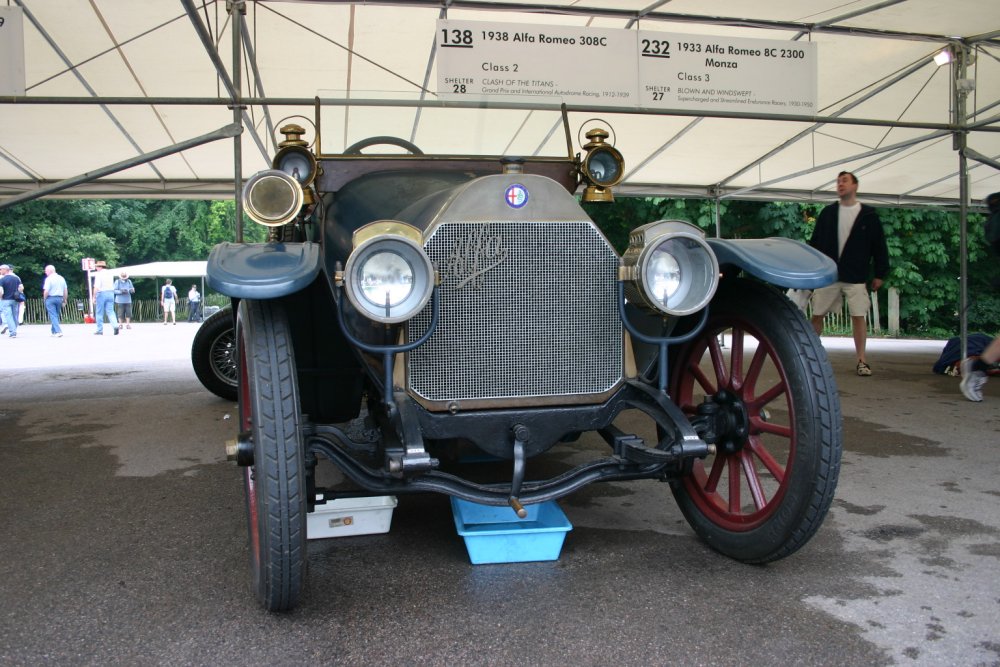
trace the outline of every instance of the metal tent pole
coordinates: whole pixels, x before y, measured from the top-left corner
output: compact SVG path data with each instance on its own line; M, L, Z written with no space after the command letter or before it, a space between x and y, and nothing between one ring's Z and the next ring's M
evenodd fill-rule
M242 15L246 13L245 0L227 0L227 9L233 17L231 21L233 58L232 68L233 76L233 85L231 89L233 114L234 122L242 129L242 115L241 88L242 70L241 66L242 44ZM243 208L241 195L242 185L242 137L237 135L234 139L234 189L235 211L235 240L240 244L243 240Z
M965 359L968 355L968 239L967 218L969 198L968 165L965 151L967 142L967 124L966 105L968 92L965 88L968 60L968 50L964 44L956 43L951 46L955 57L951 69L954 100L953 117L955 124L960 128L954 133L953 148L958 152L959 162L959 219L960 225L959 252L960 270L959 319L961 347L961 359Z

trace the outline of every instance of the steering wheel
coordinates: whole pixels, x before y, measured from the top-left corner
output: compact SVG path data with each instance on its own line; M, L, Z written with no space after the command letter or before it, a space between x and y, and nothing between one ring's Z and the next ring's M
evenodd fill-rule
M411 142L397 137L389 136L376 136L358 141L344 150L344 155L360 155L363 149L375 145L391 145L399 147L414 155L424 155L423 151Z

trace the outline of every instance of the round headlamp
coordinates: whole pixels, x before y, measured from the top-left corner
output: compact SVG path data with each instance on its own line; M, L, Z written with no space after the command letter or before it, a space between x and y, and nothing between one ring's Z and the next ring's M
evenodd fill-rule
M624 160L621 153L612 145L604 142L610 136L608 131L601 128L595 128L586 133L588 141L583 147L586 153L580 166L580 172L586 187L583 194L583 200L587 202L610 202L614 199L610 188L620 182L624 177Z
M593 185L604 188L611 187L622 181L624 161L619 151L610 145L602 144L589 151L583 162L583 169L586 180Z
M294 177L282 171L274 169L259 172L246 181L243 191L243 205L249 217L259 224L273 227L285 225L297 216L303 204L304 198L302 187Z
M434 282L434 269L427 255L419 245L409 238L390 234L370 237L354 249L346 263L343 275L346 294L353 307L370 319L383 323L397 323L411 319L426 306L432 294Z
M318 172L316 158L306 146L290 145L281 148L275 156L272 163L275 169L283 172L294 178L304 188L308 187L314 180Z
M630 300L669 315L679 316L691 314L704 308L714 295L719 279L718 260L698 229L684 222L669 221L654 223L641 227L632 233L629 247L621 260L630 281L625 290Z

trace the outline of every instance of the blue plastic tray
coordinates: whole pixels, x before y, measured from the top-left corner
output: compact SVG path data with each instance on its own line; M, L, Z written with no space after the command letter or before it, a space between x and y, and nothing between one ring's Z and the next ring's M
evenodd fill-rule
M555 501L525 506L529 516L520 520L510 507L495 507L470 502L451 497L454 520L458 534L463 537L470 560L474 564L546 561L558 560L566 533L572 529L572 525Z

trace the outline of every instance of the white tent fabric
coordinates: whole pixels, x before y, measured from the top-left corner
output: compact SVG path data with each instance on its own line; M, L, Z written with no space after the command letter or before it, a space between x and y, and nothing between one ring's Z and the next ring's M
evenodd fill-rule
M109 269L117 275L124 271L131 278L151 277L172 279L185 277L202 278L206 275L207 261L161 261L135 265L114 267Z
M955 129L952 66L939 67L928 58L950 44L969 48L968 91L968 146L988 161L969 163L969 194L974 202L1000 189L1000 171L988 163L1000 159L1000 4L997 0L695 0L448 0L444 2L255 0L246 2L246 47L240 57L241 96L252 98L243 117L241 177L267 167L274 150L274 132L286 117L310 127L313 97L322 98L322 149L332 153L369 136L394 135L414 142L426 152L530 155L567 153L555 105L510 109L447 109L437 97L436 19L545 24L812 41L818 47L818 122L701 116L693 112L623 113L616 109L572 107L568 115L574 133L596 116L611 124L628 170L619 194L798 199L831 199L836 172L843 168L859 173L863 198L883 204L957 204L960 196L959 161L949 129ZM24 10L26 95L0 98L0 198L16 196L209 133L234 122L226 80L234 80L231 18L223 0L11 0ZM207 143L65 189L58 196L233 197L234 141ZM579 62L597 83L617 76L597 62ZM204 47L196 26L201 26L213 49Z

